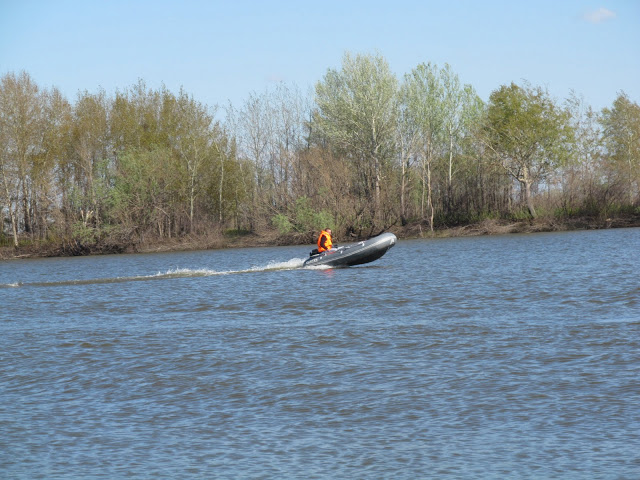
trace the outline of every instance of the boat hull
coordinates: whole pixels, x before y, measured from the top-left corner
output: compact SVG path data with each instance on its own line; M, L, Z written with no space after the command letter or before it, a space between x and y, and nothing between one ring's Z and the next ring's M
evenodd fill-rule
M396 236L392 233L387 232L372 238L368 240L340 247L318 254L312 255L304 262L303 266L317 266L321 265L334 267L351 266L359 265L369 263L378 259L384 255L390 248L394 246L397 240Z

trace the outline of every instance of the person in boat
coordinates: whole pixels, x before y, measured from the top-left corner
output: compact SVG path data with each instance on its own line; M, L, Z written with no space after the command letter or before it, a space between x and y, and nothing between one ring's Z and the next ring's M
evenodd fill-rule
M331 249L333 245L332 236L332 230L329 228L325 228L320 234L317 243L318 249L318 254Z

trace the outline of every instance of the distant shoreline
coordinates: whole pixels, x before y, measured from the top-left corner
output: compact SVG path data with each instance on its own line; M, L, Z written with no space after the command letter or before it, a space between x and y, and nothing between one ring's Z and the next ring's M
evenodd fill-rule
M143 253L163 253L184 251L207 250L277 246L307 246L313 243L307 236L280 235L277 231L271 230L260 233L249 233L244 235L228 236L217 232L198 236L193 235L173 239L122 246L100 247L85 247L73 249L63 245L47 244L33 244L16 248L10 247L0 247L0 260L36 258L58 258L76 256ZM431 232L427 226L419 224L413 224L402 227L390 227L388 231L393 232L400 240L417 239L466 237L477 236L536 233L640 227L640 215L604 219L584 218L575 218L559 220L543 218L532 220L513 221L503 220L484 220L478 223L438 229ZM348 239L337 238L337 243L349 243L362 239L355 237Z

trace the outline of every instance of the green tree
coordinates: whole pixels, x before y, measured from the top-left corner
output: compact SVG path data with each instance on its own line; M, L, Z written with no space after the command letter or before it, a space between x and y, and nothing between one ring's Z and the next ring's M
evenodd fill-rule
M35 177L35 186L38 199L36 213L37 224L41 239L48 238L50 223L53 228L55 234L65 233L66 224L65 211L67 196L67 190L63 187L68 184L66 180L71 133L72 111L71 103L55 88L45 94L45 126L43 138L43 153L36 165L38 173Z
M444 121L446 161L446 206L448 214L451 210L453 205L453 180L456 170L453 159L462 157L461 150L464 138L468 133L471 126L479 120L484 104L470 84L461 85L459 78L451 69L450 65L446 64L439 72L439 77L443 87L443 96L441 106L444 116Z
M18 243L18 220L22 217L22 228L27 234L32 234L34 229L33 213L36 208L37 197L34 188L34 180L38 181L44 172L42 162L44 146L43 141L46 123L45 98L37 85L29 75L23 71L18 75L10 73L0 79L0 129L3 133L0 139L3 143L0 152L0 165L5 201L10 214L15 247Z
M175 184L173 179L176 169L175 160L170 150L165 147L157 147L151 150L139 149L132 149L121 155L119 162L119 171L113 187L110 191L110 213L122 236L132 238L135 234L143 243L146 234L153 233L161 238L171 237L171 228L175 218L173 199Z
M433 199L432 176L433 164L438 157L444 155L445 149L445 129L446 111L444 107L444 88L436 66L429 63L419 65L409 74L405 75L400 94L405 124L405 129L410 129L416 137L412 145L412 153L419 160L421 188L420 203L420 214L422 219L427 219L432 232L435 212Z
M79 211L82 222L100 228L104 204L107 197L110 178L110 142L108 117L109 107L106 95L103 90L94 95L86 91L79 94L73 109L72 149L75 185L75 209Z
M636 103L631 101L623 91L615 100L611 109L607 108L603 109L601 119L606 149L613 164L618 165L626 178L629 205L633 205L640 185L640 106Z
M359 177L357 183L360 187L360 194L373 203L372 218L382 222L381 191L384 171L395 155L396 149L397 95L398 83L385 59L378 55L353 55L346 53L343 58L341 70L329 69L323 79L316 86L316 100L317 110L313 119L313 128L321 142L326 142L329 147L352 162Z
M411 92L404 83L400 88L399 93L398 123L396 133L397 137L398 159L400 166L400 218L403 226L408 223L408 198L411 192L411 179L412 167L419 154L421 142L421 128L415 116L415 112L410 95Z
M186 182L184 191L188 200L188 208L189 228L190 232L194 232L194 220L196 209L196 200L204 190L202 175L207 163L211 163L215 157L221 155L216 139L219 128L213 121L215 112L211 112L209 108L197 101L181 89L177 97L165 91L163 106L165 118L165 126L169 141L169 145L180 162L180 166L185 175Z
M491 153L494 161L502 167L511 177L519 182L524 200L531 217L537 217L531 189L546 179L547 175L566 162L570 157L574 133L570 123L570 116L568 112L558 107L546 91L539 87L535 88L529 86L521 87L513 83L508 86L503 86L491 94L483 133L484 143Z
M560 171L562 192L561 205L564 213L570 213L580 208L586 208L588 213L596 213L604 207L602 194L609 188L602 188L602 180L608 176L603 174L603 168L602 161L605 156L603 148L602 133L599 123L599 115L590 106L585 103L584 98L572 92L566 102L568 110L571 115L571 123L575 133L572 148L573 153L571 161Z

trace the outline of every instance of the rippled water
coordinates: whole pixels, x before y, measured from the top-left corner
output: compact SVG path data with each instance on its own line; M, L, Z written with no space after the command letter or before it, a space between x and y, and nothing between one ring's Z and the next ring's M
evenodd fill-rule
M0 478L482 478L637 479L640 469L640 229L598 231L435 240L401 241L381 259L370 265L335 270L300 268L308 248L297 247L12 261L0 262Z

